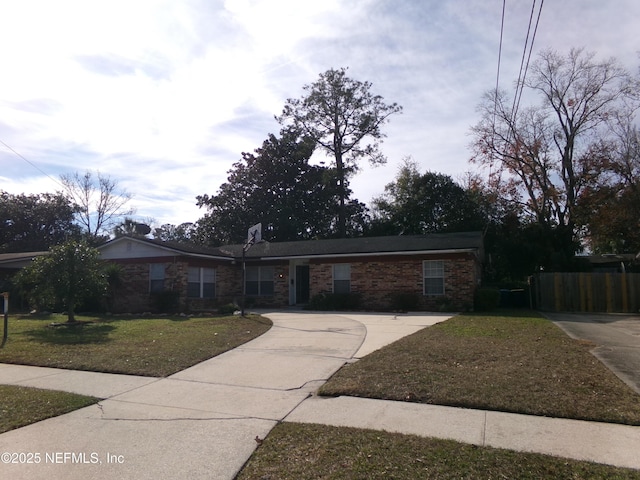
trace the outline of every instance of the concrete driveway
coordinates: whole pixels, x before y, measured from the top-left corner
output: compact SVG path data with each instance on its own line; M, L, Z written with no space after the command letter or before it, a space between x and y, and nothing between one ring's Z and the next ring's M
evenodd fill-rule
M623 381L640 394L640 316L617 314L550 313L545 315L573 338L591 341L597 345L591 352Z
M255 437L264 437L346 362L427 326L447 319L448 315L394 315L291 312L263 312L275 325L265 334L239 347L166 378L155 379L7 365L0 365L0 383L58 389L107 397L98 404L5 433L0 436L0 479L111 479L115 478L232 479L257 447Z

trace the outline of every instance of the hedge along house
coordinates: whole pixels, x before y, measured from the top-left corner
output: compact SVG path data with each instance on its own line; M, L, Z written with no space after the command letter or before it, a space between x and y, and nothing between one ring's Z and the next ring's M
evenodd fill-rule
M358 299L361 308L369 310L394 308L398 298L410 299L411 305L420 310L436 310L446 307L454 309L471 308L475 291L480 282L483 253L482 235L478 232L461 233L282 242L260 242L246 252L246 292L248 305L276 307L307 304L313 298L322 294L348 294ZM204 247L132 237L120 237L99 247L103 259L122 265L122 282L113 301L114 310L135 312L159 309L175 301L174 307L182 311L209 310L228 303L239 303L242 295L242 245Z

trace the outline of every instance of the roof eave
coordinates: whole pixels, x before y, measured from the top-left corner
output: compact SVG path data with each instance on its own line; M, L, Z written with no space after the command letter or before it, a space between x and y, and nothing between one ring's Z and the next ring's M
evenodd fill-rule
M147 241L133 237L123 236L106 243L97 247L99 251L106 246L122 240L134 241L141 244L150 245L161 250L173 253L177 255L199 258L218 260L234 261L235 258L226 256L212 255L201 253L190 252L186 250L183 250L152 242Z
M362 257L381 256L396 256L419 255L432 255L441 254L464 253L478 253L479 247L477 248L449 249L429 250L412 250L404 251L382 252L377 251L373 252L347 253L323 254L308 254L298 255L276 256L268 256L248 257L247 260L278 260L332 258Z

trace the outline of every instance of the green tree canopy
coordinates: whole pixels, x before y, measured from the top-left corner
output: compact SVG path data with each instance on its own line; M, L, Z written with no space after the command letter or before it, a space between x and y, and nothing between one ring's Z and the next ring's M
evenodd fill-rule
M248 227L261 221L263 227L263 238L272 241L289 241L334 236L338 206L338 193L335 180L335 170L323 166L310 164L309 160L316 144L308 137L300 137L298 129L284 128L279 138L272 134L255 153L242 153L242 160L234 164L229 172L228 181L221 185L216 196L202 195L197 197L198 206L207 208L208 213L198 221L197 238L205 239L205 243L216 245L228 243L239 243L245 240ZM352 216L362 215L364 206L356 201L348 203Z
M75 322L75 309L84 301L92 297L104 294L107 288L107 280L103 263L99 258L98 250L89 246L85 241L71 241L51 248L48 255L36 257L30 265L26 267L17 274L14 280L19 289L37 306L53 305L58 303L67 309L68 322Z
M428 233L482 230L486 221L479 205L474 201L472 196L449 176L431 172L420 174L415 162L406 159L395 180L385 186L385 194L373 200L374 219L371 234L423 234Z
M615 134L610 141L601 143L598 150L591 154L602 158L601 162L609 172L603 180L584 189L579 196L577 204L577 223L581 226L585 241L592 251L598 253L640 253L640 134L632 116L616 118Z
M14 195L0 190L0 253L14 252L41 251L47 250L52 246L57 245L70 238L79 237L80 229L74 222L75 207L61 193L51 194L28 195L22 194Z
M199 243L197 235L197 224L190 222L186 222L176 226L172 224L164 224L153 229L153 238L167 242L171 241L187 243Z
M392 114L401 112L402 107L396 104L385 104L382 97L371 93L371 83L358 81L347 77L345 68L331 69L321 74L317 81L303 87L305 93L301 99L288 99L281 115L278 119L281 123L290 123L299 129L329 155L333 157L337 175L339 203L338 230L340 236L347 236L348 212L348 176L356 171L360 160L367 159L373 164L385 163L386 159L380 150L379 146L384 136L381 128Z
M127 236L131 236L144 237L151 233L151 227L147 223L139 222L131 218L126 217L122 222L118 224L113 228L112 232L115 237Z

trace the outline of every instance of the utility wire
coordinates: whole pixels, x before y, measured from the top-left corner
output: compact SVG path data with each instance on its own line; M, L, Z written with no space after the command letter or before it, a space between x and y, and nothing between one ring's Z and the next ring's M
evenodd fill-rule
M26 158L6 143L0 139L0 144L1 144L18 157L24 161L44 175L59 185L63 188L66 188L59 181L52 177L35 164Z
M512 126L515 121L521 98L530 60L536 35L544 0L541 1L533 34L531 37L531 41L529 44L529 39L531 32L531 28L535 11L536 0L533 0L527 33L521 61L520 70L516 87L512 109ZM527 47L529 47L529 52L527 57ZM525 65L525 57L527 59Z
M503 41L504 25L506 4L506 0L503 0L503 3L501 21L500 38L499 45L498 58L496 80L495 94L494 101L493 128L495 131L495 120L497 112L497 106L500 74L501 58Z

